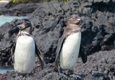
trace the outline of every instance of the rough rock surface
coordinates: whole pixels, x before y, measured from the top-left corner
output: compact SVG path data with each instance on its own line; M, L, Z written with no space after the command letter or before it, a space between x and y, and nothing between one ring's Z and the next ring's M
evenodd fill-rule
M63 34L63 30L65 29L66 23L67 18L72 14L76 13L80 15L82 18L82 26L81 24L82 30L82 34L81 49L80 53L84 52L85 54L89 55L95 52L102 50L107 50L114 49L115 45L114 46L115 34L114 28L115 24L115 19L114 21L115 16L115 12L114 7L115 9L114 3L110 1L108 3L102 2L88 3L87 1L82 3L82 1L78 3L77 1L73 1L67 4L53 2L47 3L49 4L44 4L40 7L35 10L32 14L30 18L30 19L35 27L34 35L37 42L38 46L40 49L45 55L45 60L50 62L54 61L55 57L54 58L57 45L59 39ZM46 58L49 56L49 59Z
M114 51L98 52L100 53L93 54L96 52L106 50L111 50L115 48L115 43L114 45L115 37L115 4L114 6L115 2L114 0L84 0L78 1L74 0L67 3L60 3L55 2L43 3L37 3L34 5L36 3L29 4L26 5L22 4L15 6L2 9L0 9L0 12L4 14L16 15L17 13L16 11L21 12L20 15L28 15L33 24L34 28L34 30L33 34L38 47L44 55L45 62L48 64L54 62L56 54L56 50L58 42L62 35L66 25L66 21L68 17L72 14L76 13L80 15L82 19L82 26L81 24L82 30L82 35L81 48L80 53L84 53L88 55L91 55L91 57L88 57L88 60L86 64L83 64L81 61L78 65L77 69L75 69L75 72L80 74L80 76L75 77L77 78L81 78L77 80L82 80L83 76L85 80L110 80L114 79L115 74L115 70L113 66L115 66ZM6 65L11 65L12 63L11 52L11 48L13 44L15 41L15 33L12 37L8 37L8 31L14 27L13 25L15 25L19 22L17 20L15 21L10 22L12 23L7 23L3 26L5 27L0 27L0 64L1 66ZM58 76L57 80L61 77L67 78L69 80L76 80L76 79L71 79L69 78L65 75L60 73L59 75L48 68L50 71L49 75L45 73L49 72L45 70L45 69L39 72L38 70L37 75L43 73L44 75L46 74L45 78L46 77L53 80L54 76ZM30 79L28 78L26 79L30 80L34 76L30 76L29 75ZM102 68L106 72L101 71ZM100 59L102 59L103 65L100 60ZM81 70L82 73L81 73L77 71ZM107 60L110 62L110 64L108 64ZM24 10L23 6L24 7L26 8ZM42 79L40 80L44 80L44 78ZM109 59L105 60L107 58ZM76 74L73 75L76 76ZM9 13L11 10L10 14ZM97 56L96 58L94 57ZM92 59L97 59L95 60ZM95 70L92 69L97 69Z
M32 73L33 74L28 74L24 76L25 75L21 75L15 72L4 74L6 75L0 75L0 77L2 76L7 78L9 80L115 80L115 50L110 50L112 51L101 51L94 54L88 56L88 61L84 64L83 64L81 59L80 58L78 59L76 67L74 69L74 74L73 74L69 76L66 75L62 73L58 73L54 71L53 72L53 67L49 65L45 68L42 70L41 71L40 66L37 66L38 64L37 62L36 66L36 67Z
M38 6L39 8L40 3L26 3L28 4L24 4L14 5L8 4L4 7L0 7L0 14L6 15L17 16L26 16L33 12Z

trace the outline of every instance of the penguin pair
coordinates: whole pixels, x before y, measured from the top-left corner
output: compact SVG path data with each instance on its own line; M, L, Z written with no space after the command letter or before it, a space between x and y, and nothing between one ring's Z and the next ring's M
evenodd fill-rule
M14 67L15 71L23 74L30 73L31 73L33 69L35 66L35 58L36 60L35 56L37 55L40 61L42 67L43 69L44 64L43 57L42 57L40 52L36 45L36 44L31 34L32 32L32 28L33 30L31 22L27 19L22 19L19 25L13 29L8 32L11 34L11 35L16 32L18 31L17 37L16 40L16 46L14 46L15 50L14 51Z
M55 64L55 68L56 72L57 70L61 71L64 70L68 70L73 73L73 69L75 66L77 62L78 57L80 54L79 55L81 40L81 29L80 24L81 20L79 16L77 15L71 15L69 19L67 21L67 25L65 31L64 29L64 33L62 37L59 41L58 47L56 51L57 56L56 54ZM84 60L81 60L85 63L87 59L85 58L81 58Z
M22 73L29 73L33 70L35 63L35 53L36 53L41 63L42 68L44 65L43 57L41 56L40 52L37 48L36 44L32 36L31 37L32 30L32 26L30 21L26 19L23 19L21 24L19 25L14 29L10 31L11 35L13 32L19 31L18 35L17 36L16 45L14 55L14 68L17 72ZM56 53L57 53L55 61L55 69L64 69L73 70L74 66L76 65L77 59L80 54L79 53L81 41L81 32L80 23L81 19L76 15L72 15L68 20L67 22L67 26L65 32L64 30L64 34L60 41L59 40L60 44L58 46ZM86 58L85 60L82 61L86 62Z

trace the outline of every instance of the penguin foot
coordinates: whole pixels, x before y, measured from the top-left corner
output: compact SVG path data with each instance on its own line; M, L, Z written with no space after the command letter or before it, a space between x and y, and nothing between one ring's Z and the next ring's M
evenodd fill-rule
M87 62L87 55L84 54L83 58L82 56L81 59L82 57L82 62L85 63Z
M37 66L41 67L39 66L41 66L42 71L45 67L46 69L46 64L47 63L43 62Z
M23 77L27 75L26 73L21 73L17 72L18 77L19 76L22 76Z
M73 74L74 73L73 70L68 70L67 75L69 76Z
M56 72L59 72L58 68L57 68L55 65L53 70Z
M23 76L33 75L33 71L29 72L30 73L22 72L15 71L17 75L17 76L21 76L25 77Z
M42 67L42 69L46 68L47 66L47 64L45 62Z
M53 70L56 72L60 72L61 71L59 66L55 64L52 66L54 66Z
M68 76L72 75L74 73L73 70L61 70L61 74L62 73Z

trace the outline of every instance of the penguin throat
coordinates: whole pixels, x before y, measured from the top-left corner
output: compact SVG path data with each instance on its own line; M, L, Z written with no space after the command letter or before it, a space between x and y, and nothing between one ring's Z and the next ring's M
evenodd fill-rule
M18 36L31 36L31 34L27 33L29 32L23 31L19 31Z
M80 25L74 24L68 24L67 27L67 29L72 30L80 30Z
M80 26L76 25L75 25L71 24L73 25L68 25L65 31L65 36L69 36L69 35L74 33L81 32L81 30Z

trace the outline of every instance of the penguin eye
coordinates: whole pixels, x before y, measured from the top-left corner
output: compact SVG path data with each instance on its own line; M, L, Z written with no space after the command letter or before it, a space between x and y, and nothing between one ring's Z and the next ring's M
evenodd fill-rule
M17 26L20 30L25 28L25 25L23 24L21 24Z
M20 25L16 26L20 29L21 29L21 26Z

